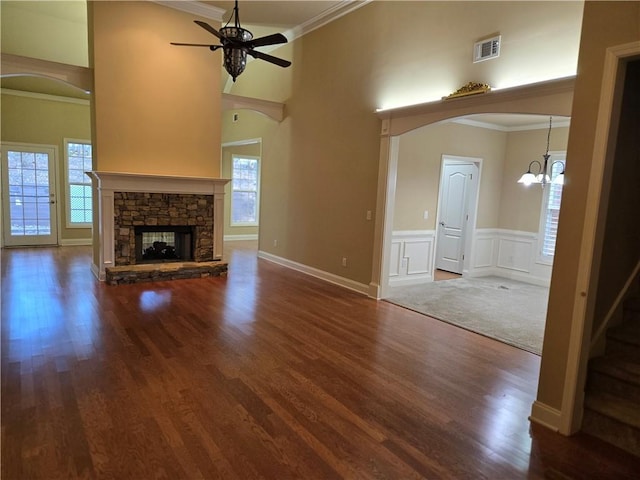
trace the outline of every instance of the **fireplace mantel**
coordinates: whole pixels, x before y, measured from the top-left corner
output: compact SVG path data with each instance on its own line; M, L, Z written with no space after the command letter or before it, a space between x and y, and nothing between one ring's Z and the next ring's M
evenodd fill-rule
M192 177L93 171L87 173L93 180L98 192L98 216L97 221L99 246L98 259L94 259L93 271L102 282L106 276L106 268L115 267L114 232L114 192L128 192L213 195L214 201L213 238L214 236L213 255L214 259L221 259L223 251L224 187L230 180L208 177Z

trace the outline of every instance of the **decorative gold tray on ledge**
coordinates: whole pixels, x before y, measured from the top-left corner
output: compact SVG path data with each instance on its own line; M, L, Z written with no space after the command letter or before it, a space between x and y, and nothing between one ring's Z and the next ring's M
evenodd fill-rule
M470 82L465 85L454 92L447 96L441 98L444 100L485 93L491 90L490 85L482 83Z

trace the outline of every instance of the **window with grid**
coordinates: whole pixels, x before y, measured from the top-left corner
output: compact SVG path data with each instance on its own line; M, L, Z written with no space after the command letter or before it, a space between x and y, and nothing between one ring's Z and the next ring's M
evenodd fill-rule
M254 157L240 156L232 156L232 187L231 210L231 226L258 226L259 196L259 159Z
M550 177L551 181L544 187L541 217L540 234L540 262L550 264L553 262L555 249L561 200L563 184L553 182L559 174L564 171L565 159L564 154L553 154L550 159L551 165Z
M91 226L92 218L92 192L91 179L84 173L92 170L92 146L90 142L85 141L65 140L66 177L67 189L67 227L78 227L85 228Z

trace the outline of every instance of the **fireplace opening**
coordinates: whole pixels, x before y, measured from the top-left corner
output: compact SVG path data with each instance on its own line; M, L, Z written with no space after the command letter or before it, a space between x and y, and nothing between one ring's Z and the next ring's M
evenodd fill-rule
M194 261L193 255L195 237L193 227L187 226L139 226L135 228L135 253L136 263L154 263Z

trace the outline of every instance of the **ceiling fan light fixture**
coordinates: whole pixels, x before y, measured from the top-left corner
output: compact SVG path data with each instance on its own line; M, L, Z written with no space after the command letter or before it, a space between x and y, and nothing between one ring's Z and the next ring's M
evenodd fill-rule
M223 55L225 69L235 82L236 78L245 70L247 62L247 53L248 49L241 47L224 49L224 57ZM232 26L220 28L220 35L232 43L235 41L240 42L247 42L253 39L253 36L251 32L241 27L233 27Z
M285 68L291 65L290 61L275 57L254 49L258 47L287 43L287 38L279 33L269 35L254 39L252 33L240 26L238 2L236 1L231 17L225 26L218 31L210 25L199 20L193 20L196 24L218 38L220 44L216 45L195 43L170 42L173 46L205 47L215 51L221 48L224 52L223 61L224 67L234 81L245 70L247 63L247 55ZM235 23L230 26L232 19Z

